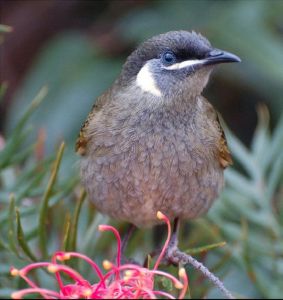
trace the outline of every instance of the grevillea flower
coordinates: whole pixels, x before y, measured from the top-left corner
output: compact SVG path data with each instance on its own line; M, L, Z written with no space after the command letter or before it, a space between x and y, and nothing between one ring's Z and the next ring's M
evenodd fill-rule
M121 264L121 239L119 233L114 227L107 225L99 225L99 231L109 231L113 232L117 240L117 259L115 264L107 260L103 261L103 266L106 271L105 275L97 264L88 257L80 253L74 252L56 252L53 256L50 262L39 262L30 264L19 270L13 267L10 270L12 276L19 276L26 281L30 287L12 293L11 298L17 299L34 294L38 294L47 299L53 298L58 299L149 299L164 298L175 299L176 297L181 300L185 296L188 286L188 279L184 268L179 268L179 279L165 272L158 270L160 263L163 258L171 237L171 227L170 222L166 216L159 211L156 216L167 223L168 231L168 236L161 252L155 263L153 269L143 267L133 264ZM40 268L46 268L47 271L54 274L58 284L58 290L55 291L39 287L29 276L30 271L34 270ZM98 278L97 283L91 283L82 277L82 275L75 270L61 263L72 258L78 258L87 262L92 268ZM179 294L174 296L170 292L155 289L155 283L156 277L163 277L172 282L177 291L179 289ZM65 284L66 276L70 278L71 283ZM62 274L64 274L64 280Z

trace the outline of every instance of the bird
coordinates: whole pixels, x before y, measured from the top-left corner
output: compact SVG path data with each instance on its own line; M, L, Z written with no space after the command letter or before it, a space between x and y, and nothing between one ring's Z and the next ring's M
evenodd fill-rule
M221 63L240 62L240 58L233 54L213 47L209 41L199 33L181 30L157 35L147 40L140 45L128 56L119 75L111 87L98 97L81 129L76 142L76 151L80 156L80 169L82 182L90 200L100 212L120 221L127 222L137 227L151 227L160 223L156 215L159 210L175 223L200 217L206 213L224 186L224 169L233 163L223 130L220 124L218 114L211 104L202 94L214 67Z

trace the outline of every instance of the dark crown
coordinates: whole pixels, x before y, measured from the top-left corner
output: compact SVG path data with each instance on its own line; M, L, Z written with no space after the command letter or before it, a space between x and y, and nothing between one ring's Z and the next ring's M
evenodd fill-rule
M161 53L167 50L174 52L177 57L181 60L195 59L199 59L204 58L207 53L212 49L210 42L204 37L202 35L195 32L181 31L173 31L155 36L146 41L139 46L127 59L123 67L121 75L121 79L126 81L136 75L142 67L148 60L160 57Z

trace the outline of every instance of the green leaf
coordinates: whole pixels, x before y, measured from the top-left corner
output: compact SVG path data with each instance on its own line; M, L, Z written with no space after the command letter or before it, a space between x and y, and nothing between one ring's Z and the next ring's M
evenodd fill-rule
M71 225L71 216L69 212L67 212L66 215L64 224L63 237L63 245L62 247L63 251L69 251L69 247L70 235L71 229L70 231Z
M261 173L259 168L255 159L245 146L241 143L239 139L228 130L225 130L228 144L230 149L231 149L232 154L242 166L248 173L251 177L253 179L257 181L261 178Z
M39 213L39 223L38 227L39 233L39 243L42 254L42 258L44 259L48 256L47 251L47 246L46 227L47 221L48 203L51 196L52 190L56 180L60 164L63 154L65 146L65 145L66 144L62 143L61 144L58 151L57 156L52 169L50 178L45 192L43 198Z
M84 120L95 100L104 90L108 88L120 71L122 65L120 59L103 57L94 43L90 43L89 39L80 33L69 31L58 35L47 43L31 66L15 96L15 98L8 112L7 119L7 130L11 131L18 118L18 112L23 110L28 104L37 87L47 83L49 88L49 91L45 101L40 107L37 114L34 114L31 119L32 124L37 128L44 128L48 137L46 141L46 153L51 153L56 146L57 141L63 137L67 143L74 143L80 128Z
M245 195L252 198L254 201L258 203L261 198L262 194L262 192L255 188L252 182L248 179L236 171L230 168L225 171L225 178L228 184L236 190Z
M74 189L77 185L79 181L78 182L78 178L74 177L76 178L68 178L68 180L66 182L59 186L58 191L56 191L56 194L51 197L49 201L49 206L52 207L56 205L62 199L66 197L73 192Z
M0 238L0 250L7 250L8 249L8 245L2 240Z
M19 159L18 155L20 147L27 138L30 132L26 130L24 130L25 126L31 115L34 111L39 105L46 95L47 93L47 87L43 87L39 92L32 102L29 107L23 115L19 122L17 124L8 140L7 139L4 149L0 153L0 170L5 168L14 162L14 158Z
M75 251L76 251L77 240L78 222L79 217L81 209L81 207L86 196L86 194L85 190L82 190L79 198L77 201L77 206L76 204L74 215L72 219L73 220L71 230L71 232L69 244L70 246L70 250Z
M194 248L189 249L185 250L185 252L191 255L200 254L198 253L206 252L212 250L216 248L223 247L226 245L226 242L218 242L220 243L215 243L208 245L200 247Z
M32 252L29 246L26 241L26 238L25 238L21 223L19 210L17 208L16 210L16 214L17 232L17 236L18 242L24 253L33 261L37 261L37 259Z
M14 132L18 132L19 131L24 127L26 123L29 119L31 115L38 107L46 96L48 92L48 90L47 86L43 86L35 97L32 101L26 112L24 114L16 126Z
M161 277L160 279L159 277L159 282L161 283L163 287L162 289L163 289L169 292L173 291L173 284L171 280L165 277Z
M276 161L278 155L282 152L283 146L283 113L279 121L279 122L276 127L272 136L272 139L268 148L268 156L267 154L262 156L262 159L266 167L273 163L272 162Z
M16 238L15 230L14 226L15 214L15 198L13 194L10 195L9 203L10 201L9 208L9 227L8 236L9 246L10 250L14 252L19 258L20 256L15 242Z
M269 148L270 142L270 138L268 130L269 120L269 113L267 107L263 105L261 105L257 107L258 121L257 125L252 141L251 148L254 156L257 162L261 167L262 171L258 177L263 177L264 173L266 169L266 165L262 159L266 154L266 150L268 146Z
M278 156L273 162L271 168L271 169L267 183L266 193L267 201L272 201L273 195L274 195L279 184L280 184L280 182L282 187L283 169L283 152L281 152Z

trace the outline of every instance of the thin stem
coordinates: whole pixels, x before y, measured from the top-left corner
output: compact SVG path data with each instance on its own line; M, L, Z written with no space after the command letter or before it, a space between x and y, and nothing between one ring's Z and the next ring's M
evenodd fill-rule
M99 268L97 264L88 257L87 256L80 253L74 252L67 252L62 254L69 255L71 259L71 257L76 257L81 259L84 260L89 263L96 272L100 280L104 279L103 278L103 275ZM58 252L57 256L61 254L62 253ZM56 258L56 255L55 256Z
M226 289L222 281L216 276L208 270L208 268L191 256L181 251L176 247L175 248L169 258L173 263L178 264L187 265L185 264L190 264L196 269L202 272L204 276L210 280L213 284L219 288L228 299L235 299L231 292Z
M166 253L166 251L170 242L171 236L171 225L169 220L163 213L159 212L157 214L158 219L163 220L165 222L166 222L168 230L167 237L166 241L165 242L161 252L154 266L153 270L157 270L157 269L161 262L163 258Z
M112 227L114 226L106 225L99 225L99 230L102 231L112 231L114 234L116 238L117 242L117 260L116 258L117 268L121 267L120 266L121 258L121 240L120 235L116 228Z

